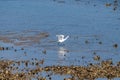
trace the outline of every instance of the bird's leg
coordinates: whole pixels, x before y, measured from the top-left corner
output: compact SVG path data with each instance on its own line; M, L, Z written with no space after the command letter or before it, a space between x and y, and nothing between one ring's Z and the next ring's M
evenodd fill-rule
M62 46L65 46L65 44L62 44Z
M58 45L60 45L60 42L58 42Z
M59 46L64 46L66 45L59 42L58 45Z

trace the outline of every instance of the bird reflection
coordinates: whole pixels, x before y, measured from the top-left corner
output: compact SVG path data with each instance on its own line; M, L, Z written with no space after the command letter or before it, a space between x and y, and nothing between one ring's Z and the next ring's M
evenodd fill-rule
M69 51L63 47L59 47L58 54L58 58L59 56L60 60L64 60L66 56L66 55Z

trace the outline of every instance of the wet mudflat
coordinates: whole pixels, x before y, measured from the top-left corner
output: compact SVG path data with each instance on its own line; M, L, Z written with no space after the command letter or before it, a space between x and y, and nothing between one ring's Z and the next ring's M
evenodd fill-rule
M14 80L12 79L23 80L33 79L42 80L52 80L52 76L58 75L58 74L62 76L63 75L69 75L69 77L63 79L66 80L78 80L89 79L93 80L99 78L105 78L112 79L118 77L120 77L120 62L119 62L115 65L112 64L112 61L102 61L101 63L94 65L96 64L91 64L87 66L73 66L75 65L67 66L54 65L52 66L41 67L39 66L43 64L42 61L38 61L35 63L28 61L15 61L5 60L1 60L0 63L1 63L0 66L0 70L1 68L0 73L1 71L0 75L0 79L4 79L7 80L5 79ZM36 66L36 68L32 69L27 67L29 66L31 66L29 65ZM24 69L19 69L20 64L25 66ZM46 72L46 75L43 77L41 73L44 73L42 72Z

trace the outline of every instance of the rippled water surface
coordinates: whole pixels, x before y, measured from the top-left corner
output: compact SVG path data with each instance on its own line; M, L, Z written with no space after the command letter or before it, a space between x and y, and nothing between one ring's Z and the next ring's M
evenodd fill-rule
M22 1L14 0L1 0L0 3L0 46L9 47L9 50L1 51L0 52L1 56L0 57L1 59L20 60L30 60L33 58L35 58L39 60L44 60L44 62L43 66L58 65L78 65L85 66L91 63L97 63L103 60L111 60L115 63L120 61L120 46L119 48L120 42L120 36L119 38L120 30L119 25L120 19L120 9L119 5L114 11L114 6L113 0L110 0L111 6L106 6L107 0L103 1L104 0L98 1L100 0L92 1L85 1L83 0L79 1L70 0L60 1L45 0L47 1L41 0L20 0ZM66 36L68 35L70 36L64 43L60 44L57 43L57 39L56 35L59 35L57 34L62 34ZM94 58L95 56L99 56L101 60L97 61ZM54 80L58 79L59 75L52 79ZM97 80L101 80L103 79L99 79ZM20 49L23 48L23 50Z

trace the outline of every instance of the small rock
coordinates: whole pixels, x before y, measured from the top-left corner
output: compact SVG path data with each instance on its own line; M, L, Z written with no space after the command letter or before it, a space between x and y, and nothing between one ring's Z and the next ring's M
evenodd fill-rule
M94 56L93 59L97 61L101 60L100 59L100 56Z
M24 48L21 48L21 50L24 50Z
M88 44L89 42L90 41L86 40L85 43Z
M42 53L46 54L46 50L43 50Z
M118 47L118 44L114 44L113 47L116 48Z
M0 50L4 50L4 47L0 47Z
M100 44L102 44L101 40L99 43Z

